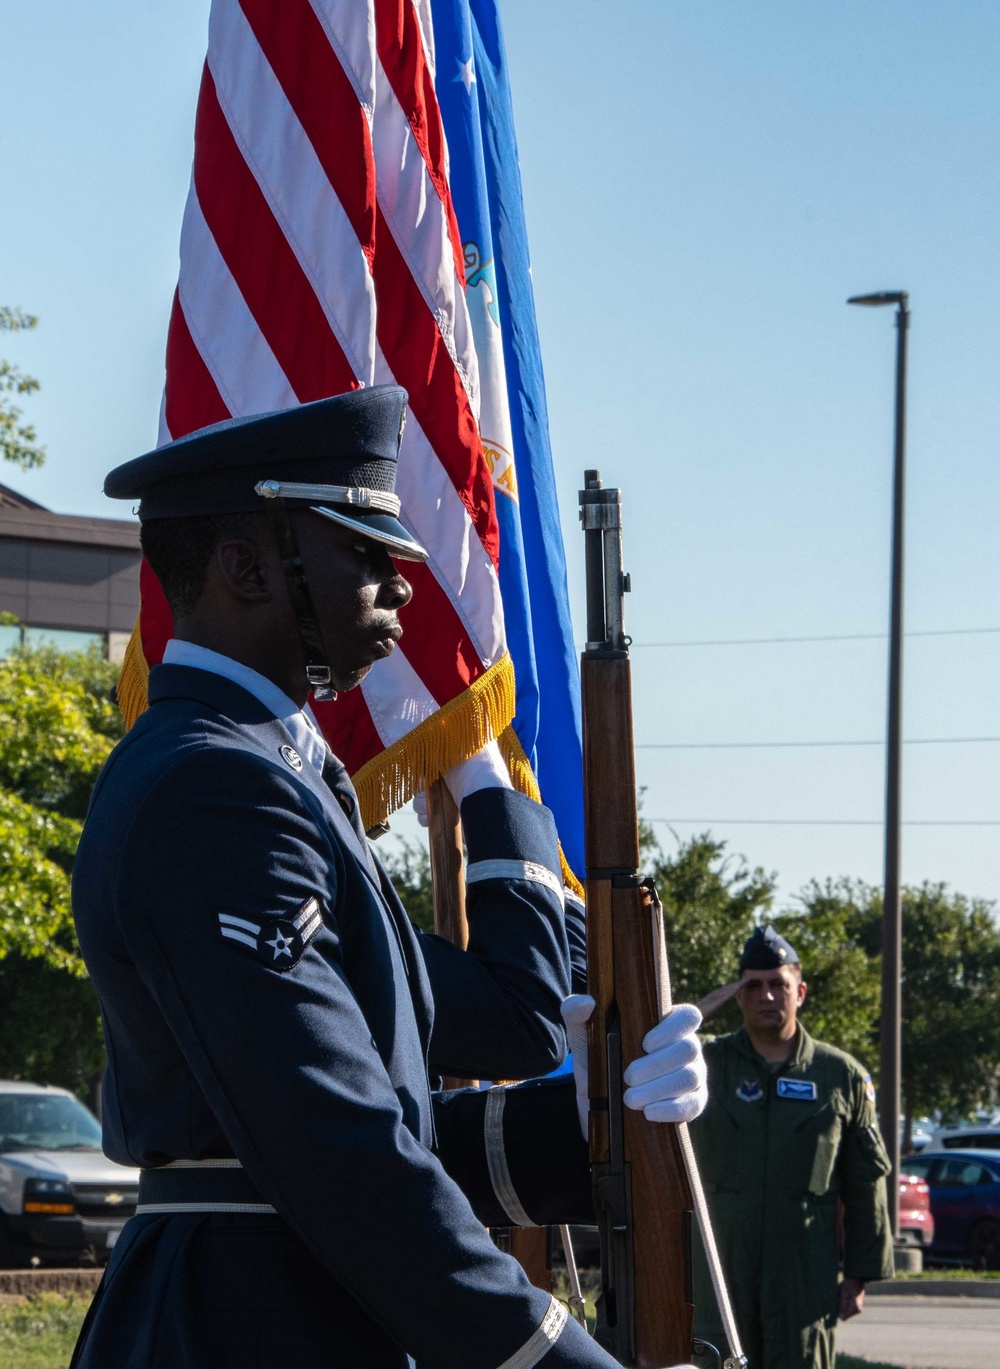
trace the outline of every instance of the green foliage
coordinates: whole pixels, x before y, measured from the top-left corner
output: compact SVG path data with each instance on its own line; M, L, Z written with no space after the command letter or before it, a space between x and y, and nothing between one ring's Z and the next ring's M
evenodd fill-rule
M967 898L938 883L926 883L903 892L902 1089L908 1115L917 1117L938 1109L947 1116L964 1117L989 1098L1000 1064L1000 933L989 902ZM880 953L882 904L880 892L872 889L861 911L859 939L873 958Z
M0 961L0 1078L18 1077L71 1089L87 1101L93 1101L95 1085L103 1068L104 1056L99 1005L89 978L75 972L62 972L43 959L10 953Z
M877 1074L880 965L858 941L859 929L856 900L869 894L865 887L849 881L818 883L814 881L800 896L802 911L775 916L772 920L777 931L791 942L800 958L809 990L801 1014L804 1026L814 1036L852 1054Z
M676 854L665 856L657 843L644 842L647 869L654 878L663 907L674 1001L696 1002L712 989L737 977L738 959L744 943L771 907L777 877L759 867L751 870L742 857L727 856L725 844L704 833L679 844ZM724 1033L741 1025L737 1005L729 1004L712 1019L712 1032Z
M35 806L75 818L84 817L93 781L122 728L121 717L109 698L116 669L93 653L61 653L50 648L17 650L0 663L0 788Z
M76 976L84 973L77 949L70 908L70 870L80 835L81 823L26 803L8 791L0 790L0 964L8 954L40 958L56 969Z
M37 444L37 435L33 426L21 422L22 411L7 397L11 395L25 396L39 390L39 382L33 377L25 374L6 360L0 358L0 458L10 461L24 471L44 464L45 450ZM10 332L35 329L38 319L18 309L0 306L0 331Z
M87 1094L101 1067L103 1054L97 1001L80 957L71 915L70 876L90 790L123 725L109 697L116 670L96 654L64 654L48 648L38 650L20 649L0 663L0 1075L57 1083Z
M423 931L432 932L434 928L433 899L429 853L417 843L402 838L395 849L389 848L380 852L381 859L412 922Z
M967 1115L990 1097L1000 1065L1000 931L989 903L963 896L936 882L903 890L902 1087L905 1109L910 1118L940 1111L948 1118ZM810 990L805 1019L815 1034L861 1057L877 1077L883 908L881 891L857 881L842 880L812 885L803 893L803 913L774 921L799 951Z
M41 1293L0 1307L0 1360L6 1369L62 1369L69 1363L75 1343L92 1297L86 1294L69 1294Z

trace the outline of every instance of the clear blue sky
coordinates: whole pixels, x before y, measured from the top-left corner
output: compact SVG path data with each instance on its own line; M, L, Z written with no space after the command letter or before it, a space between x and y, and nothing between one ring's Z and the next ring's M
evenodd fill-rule
M998 150L1000 8L978 0L716 0L712 1L508 0L503 4L560 490L578 623L581 552L575 509L580 472L591 464L625 489L632 634L637 643L884 632L887 618L893 316L844 307L849 293L908 288L912 300L907 625L912 630L1000 627L997 323L1000 316ZM38 333L7 341L5 352L44 382L29 409L50 454L41 473L0 477L60 511L122 514L99 494L104 471L153 444L209 0L3 0L0 66L0 299L41 315ZM647 815L678 819L678 834L709 827L752 861L779 872L784 902L811 876L850 874L880 880L880 827L731 825L732 818L880 819L884 760L880 747L639 751ZM753 646L636 647L637 732L640 743L878 739L885 725L884 640ZM907 644L905 733L912 738L1000 736L1000 634L910 637ZM908 746L904 770L906 819L1000 820L999 743ZM1000 897L1000 827L906 827L904 878L945 880L969 894Z

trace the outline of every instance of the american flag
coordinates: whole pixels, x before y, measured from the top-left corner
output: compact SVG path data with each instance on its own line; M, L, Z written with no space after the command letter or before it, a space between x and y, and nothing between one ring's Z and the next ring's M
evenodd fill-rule
M400 649L373 669L360 688L316 709L329 742L358 783L366 825L379 820L438 774L508 727L514 712L514 688L497 575L499 538L491 473L480 438L477 358L466 303L463 252L448 182L446 145L435 91L430 0L212 0L207 58L197 108L193 177L181 235L179 280L170 320L160 441L228 417L279 409L373 383L398 382L411 396L397 475L405 522L431 556L426 565L406 564L415 597L401 615L405 632ZM143 572L140 632L133 637L118 693L128 717L144 708L147 668L159 661L171 630L170 613L149 567Z

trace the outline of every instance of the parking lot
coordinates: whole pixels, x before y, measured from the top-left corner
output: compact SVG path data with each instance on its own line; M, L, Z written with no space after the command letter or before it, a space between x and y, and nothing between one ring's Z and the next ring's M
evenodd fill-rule
M952 1297L929 1297L882 1295L868 1298L863 1315L843 1325L838 1330L838 1350L846 1354L907 1369L983 1369L996 1365L1000 1343L1000 1298Z

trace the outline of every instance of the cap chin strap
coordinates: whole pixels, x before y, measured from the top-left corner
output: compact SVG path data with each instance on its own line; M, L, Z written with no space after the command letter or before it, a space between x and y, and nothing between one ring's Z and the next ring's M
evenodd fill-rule
M267 499L266 510L275 535L298 633L306 663L305 673L315 699L319 702L332 701L338 696L332 686L331 671L326 659L318 622L302 562L284 501L280 496Z

